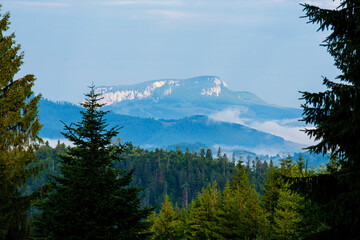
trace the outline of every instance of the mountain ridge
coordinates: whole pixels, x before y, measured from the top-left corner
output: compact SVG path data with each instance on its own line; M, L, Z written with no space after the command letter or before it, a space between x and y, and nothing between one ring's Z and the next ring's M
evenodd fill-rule
M286 140L280 137L253 129L240 124L216 121L204 115L199 115L191 116L180 119L164 119L144 118L118 114L111 111L106 117L109 126L124 126L120 131L119 136L124 142L131 141L135 145L154 147L159 148L186 142L190 144L201 143L211 147L217 145L233 147L245 150L249 149L254 150L266 147L269 149L276 149L283 152L299 152L303 146ZM60 132L64 129L63 124L59 121L63 121L67 124L81 120L80 113L81 107L76 105L64 102L60 103L53 102L45 99L41 99L39 108L40 120L44 126L41 130L40 134L42 138L57 139L64 139Z
M267 103L259 97L252 93L247 91L234 91L229 88L225 81L216 76L201 76L187 79L169 79L153 80L131 85L107 86L98 86L95 91L103 97L103 103L106 104L106 108L120 114L124 114L142 117L153 117L157 119L175 118L176 119L199 114L208 116L228 108L232 108L243 107L241 114L243 118L266 119L300 118L302 110L294 108L287 108Z

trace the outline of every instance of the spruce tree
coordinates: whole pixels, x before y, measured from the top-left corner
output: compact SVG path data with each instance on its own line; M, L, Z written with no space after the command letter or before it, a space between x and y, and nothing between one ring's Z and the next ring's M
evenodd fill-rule
M289 183L281 180L281 187L279 188L278 197L274 211L272 226L273 233L275 233L276 239L294 239L299 230L302 219L302 215L300 213L301 203L303 199L298 193L294 192L289 189ZM280 159L280 163L281 167L280 171L282 176L291 177L299 177L299 168L292 159L290 155L288 155ZM300 168L300 172L303 170Z
M51 176L50 191L47 197L39 206L41 213L36 219L34 237L40 239L134 239L143 231L146 223L142 221L150 213L151 209L140 209L140 201L138 195L140 189L130 185L134 170L120 170L114 167L114 163L121 160L120 154L124 152L125 146L120 143L114 144L112 140L118 133L119 127L109 127L104 118L107 112L100 110L99 95L94 92L94 85L82 105L85 109L81 111L82 119L79 123L65 125L66 132L62 134L74 145L69 148L67 153L61 156L60 167L61 176Z
M150 230L152 234L151 239L165 240L169 240L178 239L176 229L176 224L177 212L175 212L171 202L170 203L169 198L167 194L166 194L164 203L163 203L161 208L159 214L155 216L153 215L149 220L153 222L151 227Z
M302 216L299 212L300 204L302 200L299 194L289 191L287 183L280 189L276 209L275 207L274 218L273 229L277 239L295 239L296 235L299 230L301 221L302 221Z
M305 131L310 136L319 141L308 149L313 152L326 154L331 153L339 157L340 169L329 174L322 174L301 179L292 180L292 188L307 193L309 197L317 202L321 208L320 212L324 213L324 220L330 229L318 233L323 237L350 239L358 237L357 232L360 221L360 142L359 134L360 130L360 76L360 0L342 0L338 9L330 10L307 4L303 4L305 13L310 23L320 24L319 31L329 31L330 35L325 39L323 44L334 59L334 65L342 72L337 78L338 82L331 81L325 77L322 82L327 87L326 91L317 93L303 92L303 98L306 102L302 106L304 110L304 121L316 127Z
M28 214L32 200L36 198L37 193L25 194L20 191L31 177L36 176L39 170L38 166L35 166L36 158L34 152L42 140L38 136L41 127L38 115L38 103L41 96L39 95L35 96L31 89L34 85L35 77L32 75L27 75L19 79L14 79L15 74L19 71L22 64L23 53L20 53L20 45L16 45L14 39L16 35L3 36L9 27L9 13L2 15L0 12L0 239L25 239L29 232L28 223Z
M265 183L263 187L263 195L261 195L261 206L264 211L269 224L270 224L271 227L274 223L275 208L276 208L279 197L279 195L281 184L281 180L279 176L279 171L278 167L273 164L272 160L270 160L270 165L265 179ZM269 228L269 239L273 239L274 234L273 233L273 228Z
M206 155L205 158L209 160L212 160L213 158L211 149L207 149L206 151Z
M189 213L190 217L189 224L190 229L188 239L221 239L221 235L219 235L217 227L217 221L218 201L220 197L221 193L217 188L217 184L215 181L211 187L209 183L207 188L202 190L199 194L196 199L189 208Z
M242 165L243 161L239 160L234 171L234 175L232 176L232 180L228 181L223 192L223 197L217 214L218 224L217 223L218 230L223 239L254 239L257 237L266 237L266 222L265 215L259 205L258 195L255 190L251 185L248 178L247 170Z

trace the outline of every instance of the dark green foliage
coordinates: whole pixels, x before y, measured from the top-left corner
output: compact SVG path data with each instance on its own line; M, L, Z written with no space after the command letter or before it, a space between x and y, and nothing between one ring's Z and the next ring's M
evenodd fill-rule
M123 169L135 168L133 182L144 189L140 193L141 201L143 206L160 206L162 203L166 194L168 194L170 199L181 207L183 206L187 208L192 200L196 198L197 194L212 181L216 181L220 190L224 189L227 180L230 179L235 168L235 164L231 162L226 162L225 175L222 163L215 159L203 157L199 154L184 154L180 149L177 151L167 151L160 149L154 151L150 151L133 146L129 143L126 151L121 154L123 161L116 163L116 167ZM54 149L48 146L41 146L36 153L40 162L47 166L46 173L58 174L58 165L59 159L56 155L59 149L63 152L65 149L64 143L59 145ZM261 163L247 170L248 176L258 176L253 179L263 179L260 181L250 182L256 189L260 189L263 180L268 168L267 163L259 160ZM38 178L30 181L27 188L33 191L39 186L47 183L45 174L41 173ZM261 171L256 168L262 164L261 177L252 172L253 168L258 173ZM208 148L206 152L212 152Z
M120 155L124 150L124 145L111 143L112 139L118 134L119 127L109 128L104 118L107 112L100 111L99 97L92 88L83 104L82 118L81 122L65 126L66 132L62 134L73 143L74 147L69 147L61 157L59 169L61 174L57 176L52 175L50 183L50 191L46 198L39 206L41 213L36 216L34 237L40 239L130 239L135 238L145 229L145 223L141 221L149 215L150 209L140 209L139 188L130 186L134 170L120 170L114 167L114 161L120 161Z
M337 84L324 77L324 84L328 89L323 92L315 93L303 92L303 99L307 102L303 105L304 111L304 122L314 124L315 128L306 130L307 134L320 142L309 148L313 152L326 154L330 152L339 157L338 164L342 167L338 170L316 176L293 180L293 188L306 194L312 199L318 202L325 222L330 227L325 231L320 230L317 236L347 239L358 238L357 232L360 222L360 146L360 116L359 112L360 102L360 19L360 0L343 0L337 10L328 10L306 4L302 5L310 23L320 24L319 31L329 30L330 34L325 40L323 44L334 59L335 65L342 73L336 78L341 81Z
M269 233L268 229L273 226L269 225L264 211L259 204L259 197L255 190L250 183L247 170L240 161L237 165L231 180L228 180L224 190L220 191L215 181L212 186L210 184L200 192L192 202L187 210L183 208L181 211L172 208L172 206L167 197L166 197L159 214L154 214L147 220L153 224L151 228L154 233L153 239L162 239L160 238L174 239L269 239Z
M194 153L184 153L179 149L175 151L167 151L160 149L153 151L144 150L138 147L130 146L123 155L124 160L117 165L121 169L135 168L134 177L134 182L145 189L141 192L142 204L145 206L151 206L158 205L162 203L166 194L168 194L170 199L181 207L182 206L188 207L192 199L194 199L203 188L207 186L209 182L217 181L219 189L224 189L226 182L230 177L234 168L234 164L227 161L224 170L223 163L215 159L212 159L211 155L206 154L205 158ZM212 152L208 148L207 152Z
M265 211L266 217L270 225L270 226L274 225L274 221L275 209L276 208L279 197L281 182L279 174L279 168L276 166L274 166L272 161L270 161L270 163L268 171L266 175L264 186L262 187L263 193L263 195L261 195L261 205L264 211ZM272 228L269 229L270 238L273 238L274 234Z
M41 127L38 116L38 103L41 96L39 95L35 96L31 89L34 85L35 77L32 75L27 75L14 81L14 76L19 71L22 64L23 53L19 53L20 49L20 45L15 45L14 34L7 36L3 35L8 29L10 15L7 13L4 15L0 14L0 239L25 239L29 233L28 218L28 212L30 208L31 201L37 198L37 193L26 194L21 190L26 186L27 182L31 177L36 176L39 170L39 166L35 165L36 157L34 152L41 140L38 135Z
M41 145L35 153L38 160L38 164L44 167L43 171L41 171L37 177L29 179L28 184L26 191L30 193L36 191L40 187L48 183L48 174L53 175L60 175L59 164L60 160L61 160L59 156L65 154L66 150L66 147L64 143L60 144L59 140L55 148L50 147L46 141L46 145Z
M360 23L359 19L360 11L360 2L355 0L347 0L342 2L339 9L335 10L327 10L306 4L304 5L304 10L311 23L316 23L320 24L319 30L330 30L331 34L325 39L324 44L331 56L334 57L335 65L342 72L338 77L343 83L334 83L324 77L324 83L328 89L324 92L314 93L304 92L303 97L307 103L303 105L304 111L304 121L315 125L316 129L307 129L306 133L310 136L320 141L317 145L310 147L311 150L320 153L331 151L335 154L339 154L351 166L359 166L360 152L359 154L360 142L358 135L360 124L360 116L357 114L360 101L358 97L360 91L359 87L360 83L359 79L360 71Z
M258 194L263 194L262 186L264 185L265 181L265 177L267 173L268 169L268 164L257 157L255 157L251 164L251 170L249 167L248 172L250 182L255 188L256 192L260 193Z
M298 193L294 192L289 189L289 184L282 179L277 179L282 181L279 185L277 202L273 213L272 231L274 239L292 239L296 238L300 230L301 223L303 219L302 211L303 211L305 206L303 205L304 201L303 197ZM301 156L297 164L289 157L291 156L287 156L280 160L281 168L279 170L282 176L291 177L298 177L302 176L303 170L303 162Z

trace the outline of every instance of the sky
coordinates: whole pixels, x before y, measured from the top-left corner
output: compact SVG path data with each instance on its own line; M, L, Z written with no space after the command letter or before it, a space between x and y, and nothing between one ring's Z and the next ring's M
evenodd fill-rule
M307 24L307 19L301 18L304 14L298 0L50 0L22 0L1 0L2 7L1 14L9 11L11 15L9 33L15 32L17 43L21 45L25 55L24 63L18 77L28 74L34 74L37 79L34 90L50 100L64 100L79 104L91 84L108 86L130 84L159 79L184 79L204 75L213 75L218 76L227 83L230 89L240 91L250 91L269 103L282 106L300 108L301 103L299 91L323 91L322 75L334 80L338 72L325 48L319 46L329 33L317 31L317 25ZM317 0L310 3L326 8L335 8L339 1L326 0Z

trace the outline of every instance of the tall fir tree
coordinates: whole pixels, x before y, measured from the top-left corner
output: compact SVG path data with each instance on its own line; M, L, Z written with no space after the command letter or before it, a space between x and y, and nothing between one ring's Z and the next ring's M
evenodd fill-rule
M217 215L218 222L217 227L220 234L223 239L254 239L257 237L265 237L267 233L266 230L266 220L265 215L260 207L258 199L258 195L249 182L247 170L242 165L243 161L239 160L231 180L227 184L223 192L223 197Z
M294 192L289 189L289 184L285 181L281 181L281 185L278 191L278 198L274 210L272 228L273 232L276 236L275 239L294 239L298 237L297 235L300 228L300 224L303 219L301 212L303 205L302 206L303 199L299 193ZM283 176L290 177L298 177L302 171L302 161L299 161L299 164L296 165L289 155L280 159L281 170L280 171Z
M302 216L299 212L300 205L302 200L299 194L290 191L286 183L282 188L280 188L278 201L274 213L274 219L273 228L275 235L275 239L293 239L297 238L296 234L299 232L300 224L302 220Z
M275 210L279 198L279 194L281 185L281 179L280 181L279 171L278 167L273 164L272 160L270 160L270 164L265 178L265 182L263 188L263 195L261 195L261 206L263 209L265 213L267 219L270 226L274 225L274 220ZM271 226L268 230L269 234L268 238L270 239L274 239L275 235Z
M167 240L181 239L180 238L179 234L180 235L177 231L178 230L177 225L178 212L174 210L172 204L169 200L169 196L166 194L164 203L163 203L159 213L158 215L153 214L150 218L150 220L152 223L150 230L152 234L150 239Z
M51 176L50 191L47 197L39 206L41 213L36 217L34 237L40 239L136 239L142 231L143 233L146 222L142 221L149 214L152 209L140 209L140 201L138 195L140 189L130 185L134 170L120 170L114 167L114 163L121 160L120 155L124 150L125 146L120 143L113 144L112 140L118 133L119 127L109 128L104 118L107 112L100 110L99 95L94 92L93 85L90 92L82 105L85 109L81 111L82 119L79 123L65 125L66 132L62 134L75 146L69 148L68 152L61 156L60 168L61 176Z
M29 233L28 220L28 213L32 200L36 198L37 193L27 194L23 194L21 190L30 178L38 174L39 167L35 166L36 158L34 152L42 140L38 135L41 127L38 115L38 103L41 96L39 95L35 96L32 90L35 79L34 75L27 75L14 81L14 76L19 71L22 64L23 53L20 53L20 45L16 45L14 39L16 35L3 36L9 27L9 13L2 15L0 12L0 239L25 239Z
M360 0L342 0L338 8L333 10L325 9L307 4L303 4L305 14L310 23L320 24L319 31L329 31L330 35L325 39L323 44L334 59L334 64L342 73L336 78L341 82L334 82L326 78L322 79L328 90L316 93L303 92L303 98L306 102L302 106L304 110L304 121L316 127L305 131L309 136L318 140L317 144L309 148L311 152L327 154L329 152L339 157L340 170L327 174L292 180L292 188L307 193L309 197L319 203L322 209L320 212L324 213L324 220L330 229L317 233L323 237L348 239L357 238L357 229L360 223L360 140L358 136L360 132L360 116L359 112L360 98Z
M221 239L221 235L219 235L217 227L217 221L218 201L222 193L218 190L216 181L212 186L208 185L208 187L203 189L199 194L196 199L189 208L189 214L190 219L188 224L190 229L187 239Z

